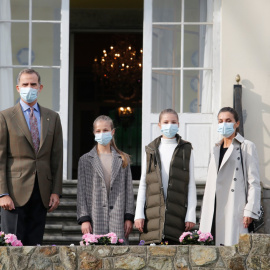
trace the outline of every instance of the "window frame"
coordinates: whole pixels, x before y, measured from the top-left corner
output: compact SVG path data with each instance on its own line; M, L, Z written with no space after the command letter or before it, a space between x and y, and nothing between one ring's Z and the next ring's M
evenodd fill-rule
M14 19L6 20L0 20L0 22L15 23L29 23L28 43L29 47L29 52L33 51L32 50L32 43L33 39L32 30L32 23L60 24L60 66L46 65L32 65L31 60L31 53L29 53L28 58L28 65L4 65L0 66L0 68L22 68L30 68L51 69L55 69L60 70L60 98L59 111L57 111L61 118L62 127L63 133L64 151L64 155L63 178L67 180L67 152L68 130L68 98L69 88L68 84L69 80L67 79L69 75L69 13L70 7L69 0L61 0L61 20L32 20L33 0L29 0L29 18L26 20L12 20Z

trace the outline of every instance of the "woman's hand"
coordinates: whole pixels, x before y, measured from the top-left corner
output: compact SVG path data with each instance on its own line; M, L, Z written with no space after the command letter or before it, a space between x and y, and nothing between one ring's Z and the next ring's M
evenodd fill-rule
M128 220L126 220L124 225L125 237L125 238L129 238L128 237L131 232L133 228L133 224L132 221Z
M82 234L91 233L92 233L92 227L90 222L89 221L85 221L87 222L83 222L81 225L81 228Z
M185 222L185 231L189 231L190 230L195 226L195 223L191 222Z
M244 217L243 220L244 228L248 228L249 224L253 221L253 218L249 217Z
M135 226L139 231L140 232L142 233L143 232L144 224L144 219L138 219L136 220L135 221Z

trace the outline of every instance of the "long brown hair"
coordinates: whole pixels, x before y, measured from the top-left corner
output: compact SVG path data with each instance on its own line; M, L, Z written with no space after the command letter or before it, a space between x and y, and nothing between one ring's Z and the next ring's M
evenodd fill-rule
M122 167L125 168L127 167L130 162L130 156L117 148L114 137L114 135L110 143L110 144L121 156L123 162ZM93 131L95 131L95 126L98 121L104 121L109 122L112 131L114 128L113 120L110 117L105 115L100 115L102 116L98 116L93 123Z

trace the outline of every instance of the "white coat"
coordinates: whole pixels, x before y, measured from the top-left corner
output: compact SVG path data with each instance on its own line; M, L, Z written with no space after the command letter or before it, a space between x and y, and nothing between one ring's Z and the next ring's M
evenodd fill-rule
M250 141L246 140L239 134L237 134L224 156L218 172L220 149L223 140L216 144L211 155L203 201L200 225L200 231L205 232L211 232L212 223L215 205L215 196L216 198L216 221L215 219L216 231L215 242L217 246L224 245L228 246L237 244L239 239L239 234L249 232L244 228L243 221L243 217L246 216L257 219L260 212L260 197L261 193L258 158L255 145ZM240 146L242 152L244 172L245 177L244 179L241 161ZM248 191L248 198L246 199L245 187Z

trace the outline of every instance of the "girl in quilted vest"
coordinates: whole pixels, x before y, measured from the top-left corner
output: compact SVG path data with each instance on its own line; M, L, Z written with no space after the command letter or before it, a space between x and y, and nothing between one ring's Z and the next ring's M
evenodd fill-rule
M178 115L173 109L166 109L160 113L158 125L161 131L162 135L157 138L145 148L146 152L142 166L142 173L139 187L135 217L135 225L141 233L140 238L147 244L167 241L171 244L179 244L179 237L184 231L188 231L193 228L196 222L196 189L194 177L192 146L189 142L183 140L177 133L179 129L179 122Z
M78 222L81 226L81 230L83 234L90 233L101 235L111 232L116 233L117 237L125 240L126 245L128 242L128 236L132 230L134 217L134 198L129 156L125 153L119 150L116 145L114 139L114 135L115 131L111 117L101 115L93 122L93 129L95 137L96 145L92 150L81 157L79 161L78 174L77 216Z

